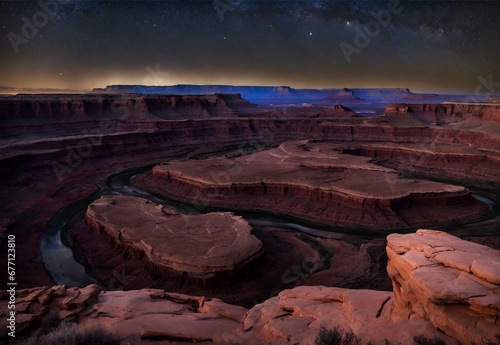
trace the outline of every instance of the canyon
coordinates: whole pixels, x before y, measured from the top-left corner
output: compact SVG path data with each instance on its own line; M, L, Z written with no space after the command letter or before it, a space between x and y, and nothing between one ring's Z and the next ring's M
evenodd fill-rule
M492 103L427 103L445 96L414 96L415 103L407 103L409 90L310 90L308 104L291 89L255 90L216 88L214 94L196 95L196 89L185 87L187 94L162 94L162 90L116 87L81 95L21 95L0 97L0 262L6 267L7 235L16 235L19 344L38 331L45 318L55 313L59 319L75 318L82 327L101 325L124 342L154 344L156 338L207 343L312 343L322 326L353 332L364 342L411 343L414 336L438 337L447 343L495 343L498 330L498 238L500 190L500 105ZM95 285L62 286L50 272L43 246L67 246ZM60 244L43 244L56 219L61 219ZM242 97L249 91L262 92L265 102L256 105ZM372 110L383 105L383 115L359 113L357 102ZM268 104L278 94L290 94L279 106ZM215 251L222 255L208 261L206 253ZM336 105L341 98L360 101ZM2 323L7 311L1 306ZM201 245L182 246L200 240ZM6 274L0 280L5 287Z

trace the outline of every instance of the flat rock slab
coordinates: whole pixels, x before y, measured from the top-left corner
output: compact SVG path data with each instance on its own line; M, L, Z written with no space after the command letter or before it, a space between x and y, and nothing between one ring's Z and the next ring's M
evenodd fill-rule
M490 211L489 206L474 198L465 187L403 177L394 170L377 165L368 158L343 153L332 144L306 141L285 142L276 148L231 159L220 157L201 160L172 161L154 167L151 176L139 181L140 185L157 193L190 203L204 202L213 206L280 213L332 226L385 230L394 229L398 231L402 229L467 222L480 218Z
M462 240L445 232L421 229L413 234L392 234L388 236L387 254L389 258L388 271L393 281L394 297L393 321L410 318L424 317L430 320L434 326L464 344L486 344L493 343L499 333L500 301L500 265L500 252L482 245Z
M127 196L104 196L89 205L86 215L87 222L93 227L103 232L128 253L133 255L142 256L156 269L167 268L177 272L190 274L202 278L209 278L220 273L230 273L236 271L261 255L263 250L261 241L252 234L252 229L244 219L227 212L218 212L201 215L183 215L143 198Z

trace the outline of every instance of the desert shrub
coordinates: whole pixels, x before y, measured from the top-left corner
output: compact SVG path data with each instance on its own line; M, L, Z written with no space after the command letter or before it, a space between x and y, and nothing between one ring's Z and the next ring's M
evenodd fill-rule
M42 327L43 331L47 333L56 328L60 325L62 321L59 317L58 313L53 311L52 311L42 319Z
M422 336L415 336L414 338L414 342L418 345L446 345L446 343L442 340L440 339L436 336L432 339Z
M31 336L27 344L48 345L118 345L119 341L110 334L102 327L87 327L89 326L82 327L70 322L63 322L58 327L54 328L49 332L43 335L36 333Z
M486 345L496 345L500 344L500 333L498 334L496 334L495 338L497 339L495 340L490 340L486 342Z
M321 326L318 334L315 339L315 345L361 345L360 340L351 332L345 332L339 331L337 327L333 329L329 330L322 326Z

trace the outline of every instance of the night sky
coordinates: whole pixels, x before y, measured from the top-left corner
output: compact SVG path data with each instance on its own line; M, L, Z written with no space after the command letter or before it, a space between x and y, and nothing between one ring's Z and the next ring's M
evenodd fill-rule
M496 93L500 93L500 3L495 1L400 1L332 1L252 1L248 0L172 1L104 1L40 0L52 4L45 13L37 1L0 1L1 30L0 45L0 87L43 88L90 89L111 84L143 84L154 85L191 84L278 85L315 88L364 87L408 87L416 92L473 93L481 77L498 82ZM377 13L382 14L379 24L373 15ZM64 4L59 7L52 6L57 1Z

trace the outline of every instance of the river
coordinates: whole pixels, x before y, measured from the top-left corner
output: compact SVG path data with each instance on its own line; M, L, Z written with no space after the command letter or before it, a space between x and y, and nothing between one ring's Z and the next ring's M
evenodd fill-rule
M195 207L168 198L160 197L134 185L133 180L134 176L145 172L151 169L153 165L149 165L125 170L119 173L109 176L96 192L69 205L57 213L51 220L47 228L41 236L40 247L43 262L46 268L56 283L71 286L83 287L92 283L97 283L94 279L86 274L84 266L76 261L71 248L62 243L61 236L71 219L76 215L85 211L89 204L103 195L116 195L120 194L146 198L156 203L171 207L184 214L196 214L217 211L229 211L220 208L204 207L201 211ZM387 233L377 233L364 229L359 230L334 228L318 224L314 224L290 217L260 212L239 211L231 211L243 217L251 224L258 225L282 227L323 238L340 239L353 236L368 239L385 237ZM493 214L488 219L462 226L457 224L451 229L445 229L451 233L457 235L475 234L474 229L480 228L482 222L491 222L492 217L499 217L500 207L496 202L478 193L473 193L476 198L490 205Z

